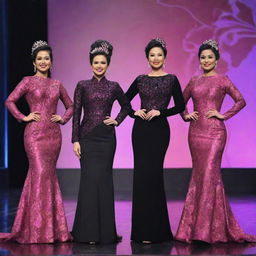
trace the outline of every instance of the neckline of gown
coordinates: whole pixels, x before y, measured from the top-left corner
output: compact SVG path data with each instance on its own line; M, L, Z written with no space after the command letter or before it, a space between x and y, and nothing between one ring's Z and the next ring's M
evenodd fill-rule
M170 74L167 73L167 74L159 76L150 76L147 74L146 76L150 78L154 78L165 77L169 76Z
M43 77L34 75L30 77L34 78L32 77L37 78L41 80L45 80L46 81L52 79L49 77Z
M208 76L200 75L200 78L204 78L213 77L217 77L221 74L216 73L218 74Z

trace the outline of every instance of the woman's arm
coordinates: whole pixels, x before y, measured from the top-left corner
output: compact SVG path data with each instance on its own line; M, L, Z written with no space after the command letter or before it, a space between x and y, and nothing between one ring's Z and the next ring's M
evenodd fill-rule
M168 116L175 115L183 111L184 111L185 107L184 99L183 96L180 84L176 76L174 78L174 82L172 90L172 94L174 99L174 107L168 109L160 110L160 114L163 116Z
M134 97L138 94L138 90L137 86L138 82L138 78L136 78L130 86L126 93L125 94L125 95L130 102L131 102ZM135 114L135 112L136 111L131 108L130 112L128 113L130 117L135 118L134 112Z
M20 112L15 103L23 96L27 93L28 87L28 83L29 79L30 78L26 77L22 79L22 80L16 87L8 97L5 102L6 107L7 107L10 112L19 122L23 121L23 118L26 116Z
M72 100L70 98L66 90L63 86L64 85L60 84L60 98L64 105L66 109L66 110L63 116L62 117L62 122L60 123L64 124L68 122L72 116L73 114L74 109Z
M131 113L132 110L130 102L124 93L122 89L119 84L117 84L116 91L116 98L118 101L121 107L120 111L115 119L117 121L117 125L120 125L121 123L129 113Z
M80 123L82 108L82 86L81 82L79 82L76 87L74 94L74 111L72 123L72 143L77 142L79 141L79 137Z
M246 103L241 93L240 92L228 77L226 77L227 81L225 87L226 93L231 96L235 103L234 104L231 109L230 109L226 112L223 114L224 118L224 120L226 120L230 118L236 114L243 108L246 106Z

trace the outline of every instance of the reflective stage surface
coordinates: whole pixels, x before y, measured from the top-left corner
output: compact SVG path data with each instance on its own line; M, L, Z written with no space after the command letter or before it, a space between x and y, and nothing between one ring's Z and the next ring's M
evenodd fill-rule
M224 244L209 245L202 243L197 243L190 245L185 244L175 241L169 243L145 245L138 243L130 243L131 206L130 195L116 195L116 218L118 233L123 236L122 242L114 245L92 245L73 243L33 245L22 245L15 243L0 243L0 255L90 255L169 255L249 255L256 254L256 244L247 243L243 244L230 243ZM256 197L238 197L234 198L230 198L230 202L235 215L245 232L252 234L256 234ZM9 232L15 215L20 194L20 191L0 191L0 232ZM173 233L175 233L177 228L183 205L183 200L168 200L169 215ZM64 198L64 202L66 214L68 221L69 228L71 231L76 206L76 202L75 198Z

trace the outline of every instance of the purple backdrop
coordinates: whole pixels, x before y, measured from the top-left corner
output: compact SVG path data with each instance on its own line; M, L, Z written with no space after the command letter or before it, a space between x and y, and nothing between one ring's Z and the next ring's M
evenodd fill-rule
M89 45L96 39L108 39L114 46L112 61L106 76L112 80L118 81L125 92L137 75L146 74L149 70L144 54L144 47L149 40L155 37L160 37L166 40L168 49L168 54L165 68L167 72L177 74L183 89L191 76L199 73L197 51L201 42L209 38L216 38L220 43L221 59L218 64L218 73L227 73L232 80L243 94L247 103L247 107L226 123L229 134L223 160L223 167L256 167L256 159L255 155L256 143L255 126L256 122L255 107L256 97L255 88L256 30L255 26L256 12L256 1L246 0L209 0L205 1L199 0L89 0L49 0L48 5L49 27L49 42L52 46L54 51L54 58L53 77L62 81L72 98L77 81L84 79L88 79L92 76L88 58ZM177 116L169 118L171 129L171 140L165 163L165 168L182 167L191 167L191 161L187 140L188 124L182 121L181 117ZM133 164L131 141L131 132L133 120L128 117L117 130L118 145L114 164L114 168L131 168ZM71 141L71 122L62 128L63 136L63 142L61 154L58 163L58 168L79 168L79 162L73 154ZM222 113L231 106L232 100L227 96L222 109ZM139 108L139 102L137 97L133 102L134 109ZM115 116L119 108L117 102L111 116ZM64 111L61 105L59 111Z

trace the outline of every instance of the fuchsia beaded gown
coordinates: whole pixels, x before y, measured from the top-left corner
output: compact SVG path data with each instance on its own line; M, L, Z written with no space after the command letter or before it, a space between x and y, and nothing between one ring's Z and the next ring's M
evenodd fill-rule
M10 95L6 101L6 106L15 118L20 122L24 116L16 107L15 102L24 95L30 107L30 112L38 111L42 119L38 122L31 122L27 123L24 135L24 140L25 148L29 162L29 168L23 189L13 227L10 233L0 233L0 241L15 241L21 243L43 243L64 242L72 239L68 231L61 194L56 174L56 164L60 151L62 138L61 135L60 124L51 122L50 119L52 115L56 114L59 98L65 104L66 112L62 118L65 124L70 119L73 113L73 104L66 91L59 81L48 78L44 78L36 76L25 77L18 85Z
M237 222L232 212L226 197L221 176L221 160L226 141L226 129L223 121L216 118L207 119L206 114L209 110L214 109L220 111L226 93L231 96L235 102L232 108L224 114L225 120L229 119L238 112L245 106L245 102L241 94L227 76L218 75L212 76L200 76L192 78L188 85L184 91L184 99L186 104L191 97L194 105L194 111L199 111L199 117L197 121L191 121L189 131L188 141L192 158L193 168L188 192L186 198L185 204L175 239L185 242L190 243L194 240L204 241L208 243L227 242L256 242L256 236L245 234Z

